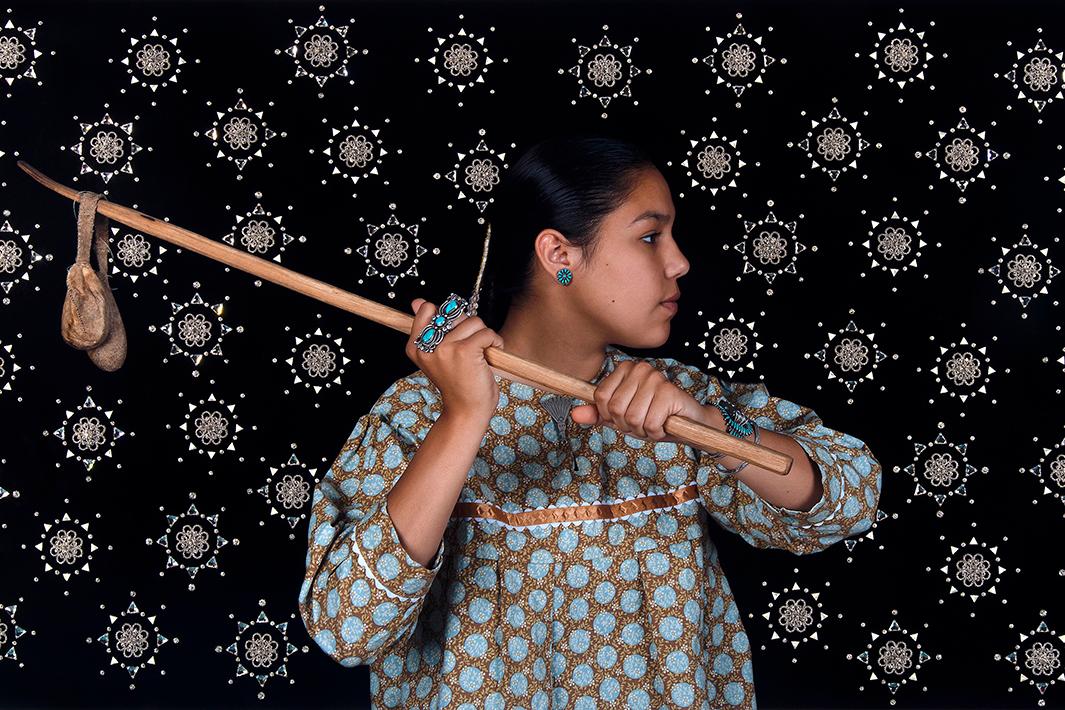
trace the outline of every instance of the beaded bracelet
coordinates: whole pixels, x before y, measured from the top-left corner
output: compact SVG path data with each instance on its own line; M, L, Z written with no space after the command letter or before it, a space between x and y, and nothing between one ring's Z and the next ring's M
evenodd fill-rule
M741 411L730 401L721 395L715 403L722 414L728 433L738 438L745 438L751 434L755 423Z
M721 412L726 425L726 432L733 436L745 439L753 433L755 443L760 442L759 428L755 422L738 409L732 402L722 396L714 403ZM718 471L725 474L734 475L747 466L749 462L744 461L732 470L724 467L716 461L724 456L720 451L710 457Z
M736 474L748 465L749 461L744 461L734 468L730 469L724 467L715 461L714 465L720 473L732 475ZM760 441L760 437L759 433L760 429L752 420L751 425L753 429L754 436L753 440L755 444ZM724 454L720 454L714 458L721 458Z

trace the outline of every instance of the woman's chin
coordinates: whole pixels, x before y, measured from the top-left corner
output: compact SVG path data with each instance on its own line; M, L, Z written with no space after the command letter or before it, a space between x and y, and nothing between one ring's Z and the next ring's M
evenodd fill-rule
M663 323L657 324L657 327L651 327L644 331L637 340L642 343L638 346L633 346L642 349L652 349L660 347L668 342L670 333L670 324L668 320Z

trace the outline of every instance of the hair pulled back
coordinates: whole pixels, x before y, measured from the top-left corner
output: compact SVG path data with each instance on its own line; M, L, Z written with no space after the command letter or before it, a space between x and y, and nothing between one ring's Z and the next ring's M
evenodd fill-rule
M482 278L478 314L488 327L497 330L501 328L509 308L530 295L530 285L538 267L534 249L535 238L543 229L554 228L582 250L585 260L594 261L599 245L599 229L605 217L623 203L635 188L641 170L657 167L648 152L631 142L603 134L577 133L548 138L532 146L506 171L493 192L494 201L488 214L492 232Z

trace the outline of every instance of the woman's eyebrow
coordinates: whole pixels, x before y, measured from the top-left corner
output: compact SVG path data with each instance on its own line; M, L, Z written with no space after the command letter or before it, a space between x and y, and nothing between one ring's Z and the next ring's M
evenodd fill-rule
M666 214L652 210L647 210L636 217L630 225L635 224L640 221L649 219L660 222L668 220L670 216Z

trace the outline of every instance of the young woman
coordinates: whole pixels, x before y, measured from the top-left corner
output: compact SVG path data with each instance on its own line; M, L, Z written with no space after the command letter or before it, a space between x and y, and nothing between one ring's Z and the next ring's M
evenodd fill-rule
M304 625L320 647L343 666L369 664L373 706L433 708L756 707L750 645L711 537L710 519L755 546L811 554L872 526L881 488L881 467L862 440L825 426L812 409L769 394L763 385L727 381L671 358L639 358L614 347L653 348L667 342L680 279L690 267L671 231L675 210L667 183L646 153L626 142L600 136L571 136L546 140L523 154L497 186L481 316L460 316L433 349L421 335L439 313L435 303L414 299L414 328L405 353L420 369L392 384L357 423L331 469L314 490L305 578L298 597ZM716 452L690 447L663 433L663 421L677 413L793 456L792 470L785 477ZM596 384L595 404L558 396L494 370L483 357L493 345Z

